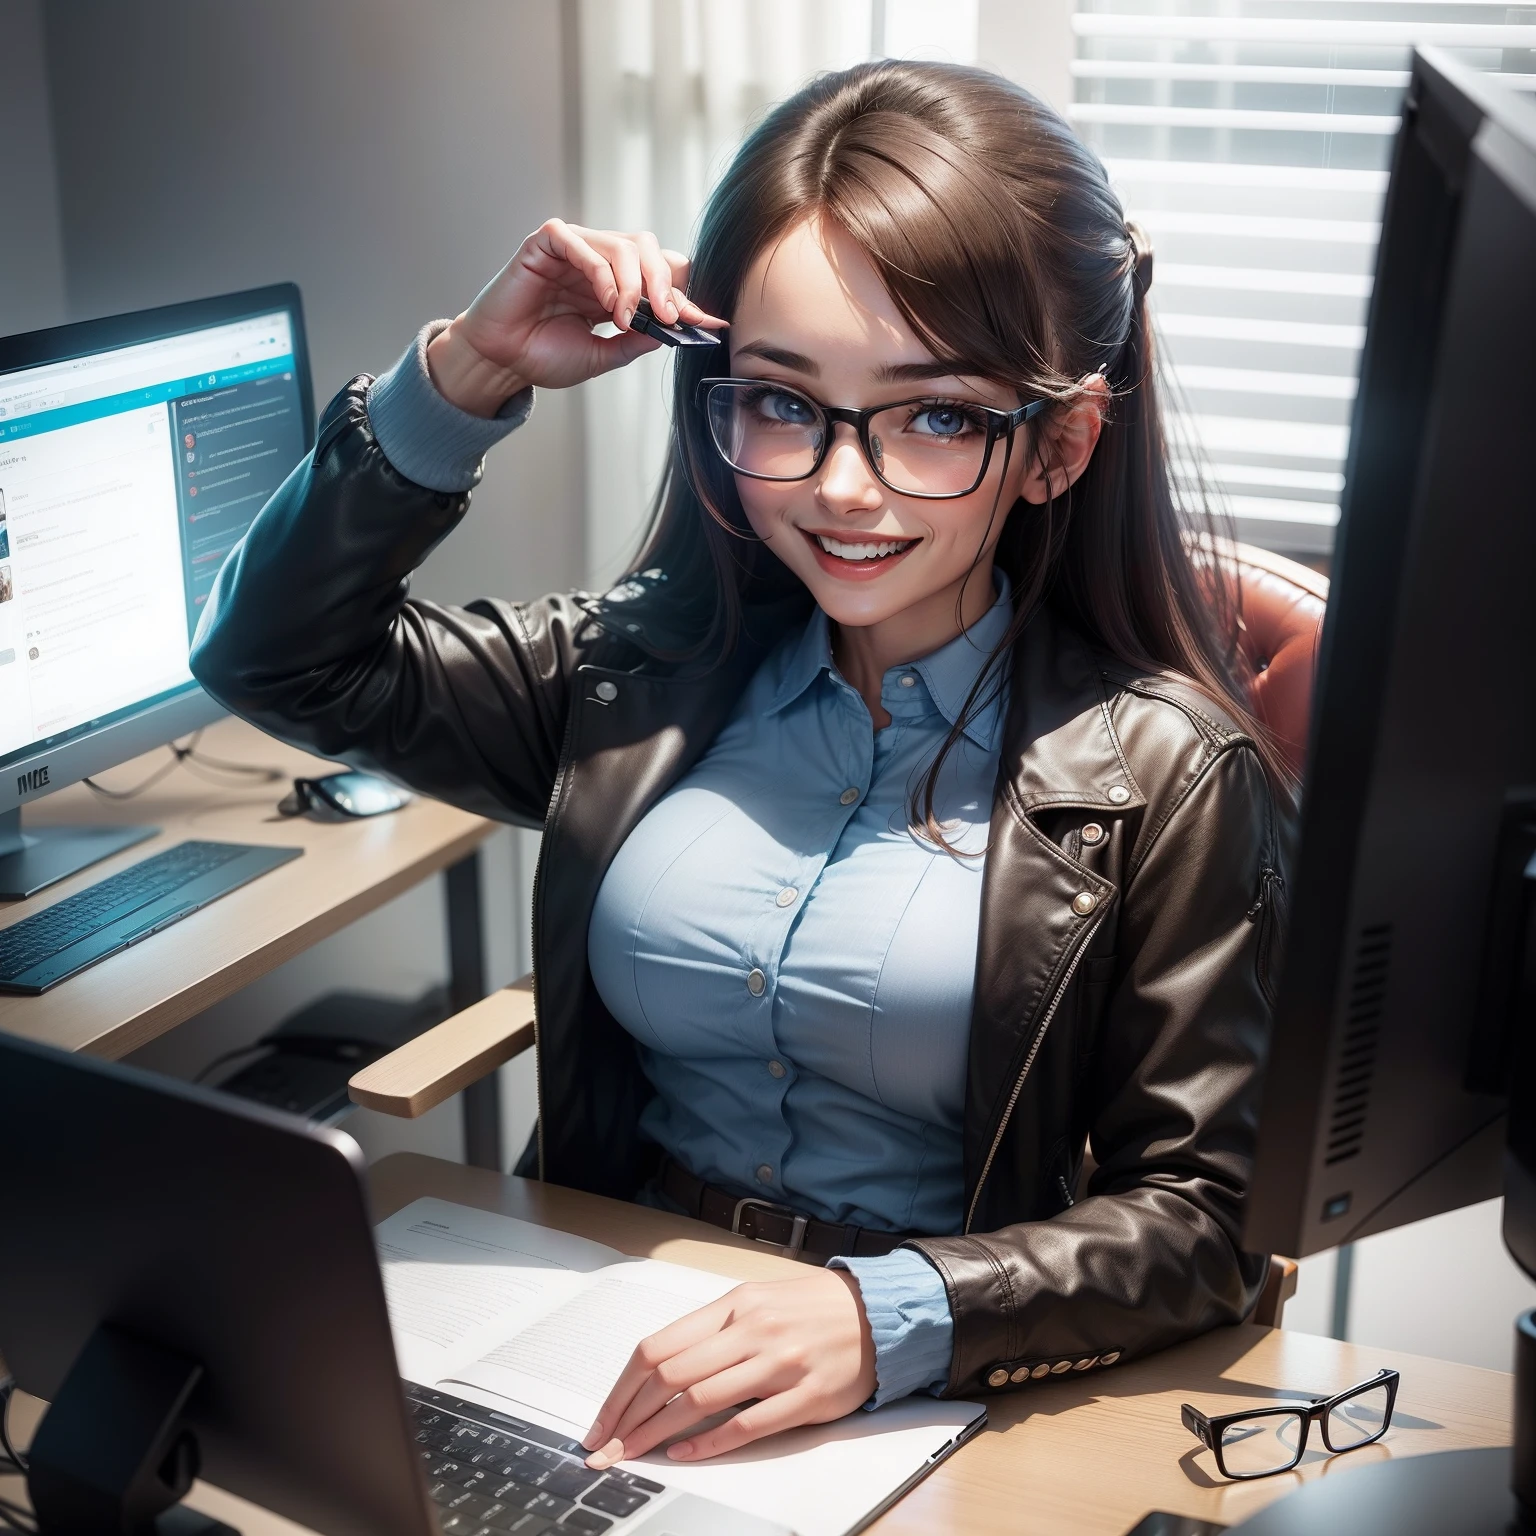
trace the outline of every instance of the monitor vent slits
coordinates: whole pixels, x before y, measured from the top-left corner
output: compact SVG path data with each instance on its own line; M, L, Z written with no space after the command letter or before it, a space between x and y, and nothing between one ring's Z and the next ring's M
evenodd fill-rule
M1391 924L1381 924L1362 929L1357 942L1351 975L1344 1032L1334 1078L1331 1115L1323 1163L1330 1166L1355 1158L1362 1146L1387 985L1392 938Z

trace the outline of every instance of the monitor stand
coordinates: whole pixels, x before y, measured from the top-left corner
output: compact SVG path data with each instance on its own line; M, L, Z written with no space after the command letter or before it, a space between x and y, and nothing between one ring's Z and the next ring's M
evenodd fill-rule
M97 1536L108 1531L123 1536L240 1536L234 1529L179 1503L199 1472L198 1444L182 1418L203 1373L198 1362L109 1325L100 1325L86 1343L37 1428L27 1458L27 1485L40 1536Z
M42 826L27 832L22 831L20 808L0 814L0 900L21 900L94 863L156 835L159 829L147 826Z

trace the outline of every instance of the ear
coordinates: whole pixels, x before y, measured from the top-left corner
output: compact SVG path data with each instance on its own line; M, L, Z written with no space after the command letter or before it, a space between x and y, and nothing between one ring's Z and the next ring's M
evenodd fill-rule
M1030 503L1042 504L1063 494L1085 471L1098 442L1110 397L1109 388L1103 375L1095 374L1082 381L1080 397L1073 405L1050 420L1031 447L1028 466L1019 494Z

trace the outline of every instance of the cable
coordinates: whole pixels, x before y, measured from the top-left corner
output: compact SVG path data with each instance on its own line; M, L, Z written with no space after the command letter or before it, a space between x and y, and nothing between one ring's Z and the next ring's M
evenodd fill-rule
M185 767L195 772L199 768L207 771L195 775L209 782L218 784L226 782L210 775L225 774L240 777L254 777L260 782L279 782L288 776L283 770L270 766L233 763L201 752L198 745L203 733L200 729L192 735L184 746L174 742L167 745L172 759L155 770L137 785L125 790L114 790L89 777L81 781L100 797L116 801L131 800L161 781L178 767Z
M267 1039L262 1039L225 1052L216 1057L197 1072L192 1080L194 1084L204 1083L208 1077L221 1067L239 1058L271 1047L272 1042Z
M16 1388L14 1376L0 1377L0 1465L7 1463L17 1473L24 1477L27 1470L27 1459L16 1451L10 1440L7 1423L9 1405ZM0 1496L0 1529L21 1533L25 1536L35 1536L39 1528L28 1510L8 1499Z
M15 1450L10 1440L7 1423L10 1401L16 1389L15 1376L7 1375L0 1379L0 1455L14 1467L17 1472L25 1474L27 1467L26 1458Z
M39 1528L31 1519L30 1512L8 1500L0 1497L0 1530L21 1533L21 1536L37 1536Z

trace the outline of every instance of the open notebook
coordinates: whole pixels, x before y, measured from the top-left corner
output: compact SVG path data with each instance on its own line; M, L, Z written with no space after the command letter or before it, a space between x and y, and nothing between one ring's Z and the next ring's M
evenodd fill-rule
M400 1370L405 1379L521 1415L576 1438L585 1432L635 1345L647 1335L730 1290L737 1282L703 1271L649 1259L633 1259L598 1243L512 1218L423 1198L378 1225L376 1234ZM859 1529L986 1422L982 1406L922 1396L767 1439L732 1455L693 1465L670 1462L660 1450L628 1467L658 1481L779 1522L806 1536L842 1536Z

